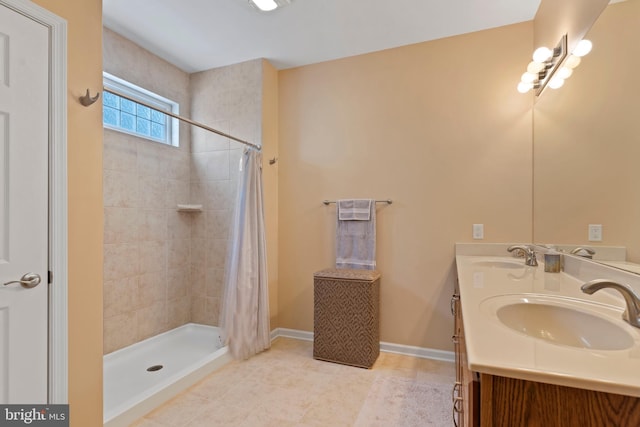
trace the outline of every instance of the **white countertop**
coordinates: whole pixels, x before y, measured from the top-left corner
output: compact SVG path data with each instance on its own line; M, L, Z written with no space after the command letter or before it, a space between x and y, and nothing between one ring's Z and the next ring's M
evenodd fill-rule
M636 273L640 273L640 264L624 261L599 261L607 265L631 272Z
M621 317L625 306L624 301L618 292L606 290L587 295L580 290L581 285L592 278L610 278L619 280L620 275L608 267L570 257L566 270L575 273L545 273L541 255L538 267L526 267L522 259L516 259L510 256L468 255L470 251L466 249L457 251L456 260L468 362L471 370L478 372L561 385L640 397L640 330L623 321ZM489 308L492 297L509 294L530 294L577 299L591 303L598 315L618 325L631 336L634 342L629 348L622 350L595 350L556 344L518 332L502 324ZM496 268L478 261L521 262L522 268ZM587 271L590 277L585 278L583 274L574 272ZM630 276L627 283L637 280Z

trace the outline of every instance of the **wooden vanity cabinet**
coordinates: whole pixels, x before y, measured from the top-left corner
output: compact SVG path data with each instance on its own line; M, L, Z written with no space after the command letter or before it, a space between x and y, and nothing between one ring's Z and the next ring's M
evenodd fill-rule
M524 426L531 427L635 427L640 426L640 398L596 391L485 374L481 374L481 426L502 427Z
M464 335L464 329L459 295L457 293L452 297L451 304L451 310L455 320L454 324L455 332L452 339L455 347L455 357L456 379L453 389L452 397L454 425L458 427L478 427L480 424L480 407L479 403L480 391L479 377L478 374L469 370L466 354L466 349Z
M451 301L451 310L455 317L455 332L453 339L455 345L456 379L453 392L453 409L454 425L461 427L640 427L640 398L616 394L556 385L469 371L466 357L463 322L459 295L455 294Z

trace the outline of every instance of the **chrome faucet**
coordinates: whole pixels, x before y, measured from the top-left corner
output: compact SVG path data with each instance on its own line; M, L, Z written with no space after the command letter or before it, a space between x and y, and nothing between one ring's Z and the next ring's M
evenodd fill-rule
M640 296L628 285L610 281L603 279L588 281L580 287L582 291L590 295L599 290L605 288L611 288L620 292L625 300L627 308L621 317L634 327L640 328Z
M530 266L536 266L538 265L535 252L531 246L521 245L512 245L507 248L508 252L517 251L515 256L525 257L525 265Z
M577 247L572 250L571 250L570 254L572 254L580 256L587 258L592 258L594 254L595 256L595 252L593 249L585 247ZM581 254L581 252L586 252L586 254Z

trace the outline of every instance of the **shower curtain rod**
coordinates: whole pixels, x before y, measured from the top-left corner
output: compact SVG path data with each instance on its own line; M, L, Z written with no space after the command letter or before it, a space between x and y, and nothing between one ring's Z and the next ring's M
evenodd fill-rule
M138 99L135 99L127 95L114 90L103 87L103 92L108 92L128 100L145 106L149 108L184 122L211 132L249 146L253 147L259 151L261 150L261 146L241 139L213 128L209 126L179 115L166 111L160 109Z

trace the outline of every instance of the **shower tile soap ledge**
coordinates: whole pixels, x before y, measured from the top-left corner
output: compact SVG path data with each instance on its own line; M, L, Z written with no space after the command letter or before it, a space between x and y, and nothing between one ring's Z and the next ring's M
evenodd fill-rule
M178 204L177 206L177 210L181 212L202 212L203 208L203 204Z

